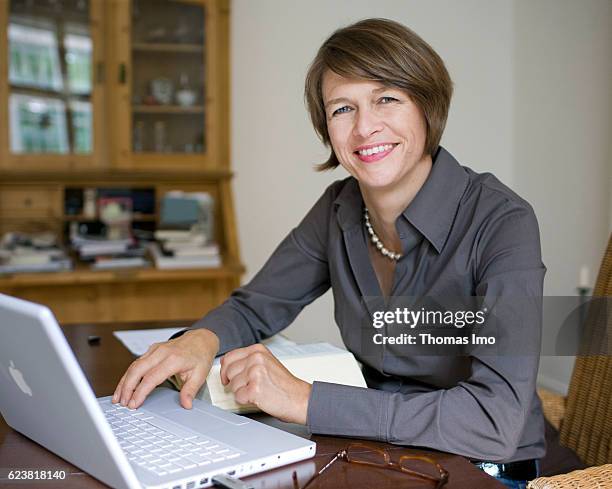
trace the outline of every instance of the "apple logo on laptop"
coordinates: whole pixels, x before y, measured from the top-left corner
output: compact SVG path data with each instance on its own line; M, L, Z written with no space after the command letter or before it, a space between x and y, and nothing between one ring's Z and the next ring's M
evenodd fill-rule
M22 392L32 397L32 390L26 382L21 371L15 367L13 360L10 361L9 371L13 379Z

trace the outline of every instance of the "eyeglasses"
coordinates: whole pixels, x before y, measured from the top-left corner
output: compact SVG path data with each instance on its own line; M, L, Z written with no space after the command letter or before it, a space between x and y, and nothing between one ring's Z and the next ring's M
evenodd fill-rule
M351 443L345 448L336 453L332 459L316 473L300 488L296 472L293 472L293 489L306 489L315 479L321 475L338 460L343 460L352 463L394 470L420 479L431 484L431 489L438 489L445 485L449 477L448 472L434 460L425 456L416 456L404 455L399 458L398 462L393 462L388 451L360 443Z

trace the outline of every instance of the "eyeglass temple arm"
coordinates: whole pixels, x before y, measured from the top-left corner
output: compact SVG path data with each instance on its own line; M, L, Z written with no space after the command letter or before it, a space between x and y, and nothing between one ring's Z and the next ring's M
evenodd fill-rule
M312 482L315 479L322 474L334 463L340 458L341 459L346 458L347 450L343 449L336 453L334 457L324 466L308 480L304 486L302 486L302 489L306 489Z

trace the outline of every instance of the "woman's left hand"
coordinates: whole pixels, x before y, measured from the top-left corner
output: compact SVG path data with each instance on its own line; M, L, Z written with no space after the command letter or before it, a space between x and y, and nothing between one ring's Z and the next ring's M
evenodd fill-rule
M237 404L243 404L252 403L265 412L286 422L306 424L308 402L312 385L292 375L264 345L256 344L248 347L236 349L224 355L221 360L221 380L223 384L229 387L234 394Z

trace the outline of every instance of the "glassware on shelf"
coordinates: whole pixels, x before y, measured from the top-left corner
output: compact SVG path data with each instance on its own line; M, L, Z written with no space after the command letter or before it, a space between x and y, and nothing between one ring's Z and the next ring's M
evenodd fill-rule
M168 105L172 103L173 93L173 86L172 81L167 78L159 77L151 80L151 94L159 104Z
M206 115L204 110L206 69L204 57L206 49L202 35L203 26L205 22L206 6L195 2L178 2L143 0L132 0L132 10L137 13L131 18L131 73L132 139L131 143L133 153L181 154L194 156L203 153L206 128ZM144 131L138 121L144 124ZM143 138L138 134L145 132Z
M166 123L163 121L156 121L154 125L154 144L155 152L162 153L166 151L166 138L167 134L166 127Z
M188 43L192 42L193 37L190 26L186 19L182 18L177 24L172 33L172 37L175 43Z
M188 75L184 73L180 75L179 84L179 89L176 93L176 100L179 105L185 107L189 107L194 105L196 101L197 96L196 91L190 88L189 83Z
M143 120L139 120L135 122L133 134L133 152L144 152L145 130L145 124Z

